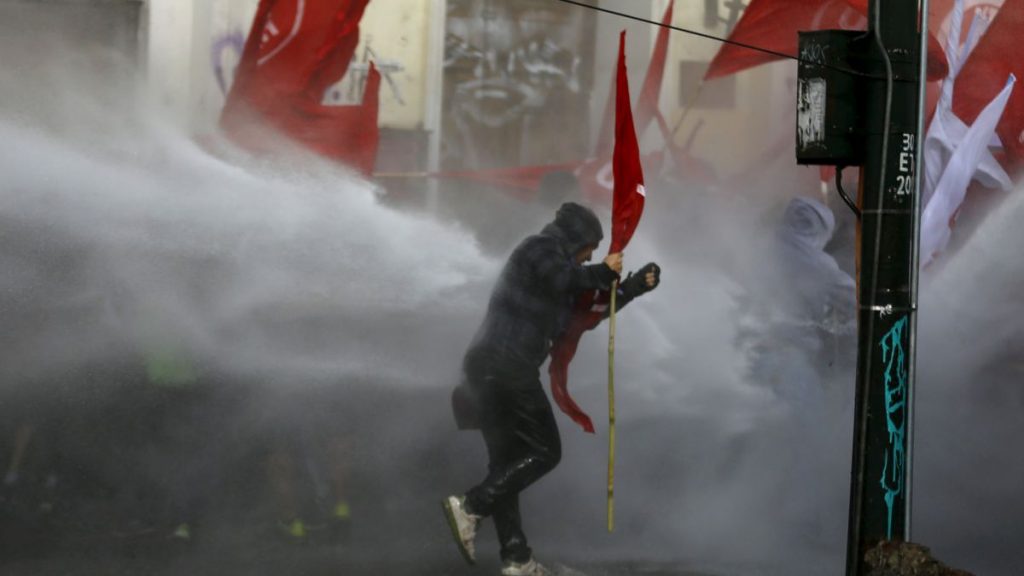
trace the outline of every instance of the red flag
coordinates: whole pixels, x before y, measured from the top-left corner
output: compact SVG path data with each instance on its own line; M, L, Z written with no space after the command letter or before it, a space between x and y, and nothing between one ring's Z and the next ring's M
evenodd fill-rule
M798 31L824 30L829 29L863 30L867 28L867 0L752 0L729 37L731 41L758 47L796 57L798 49ZM706 80L728 75L779 59L779 56L731 44L723 44L704 75ZM944 77L948 67L944 53L934 35L930 34L928 58L928 79L938 80Z
M532 200L538 192L544 176L552 172L574 172L584 165L585 161L576 161L567 163L549 164L519 167L486 169L477 171L448 171L427 173L428 177L444 179L467 180L502 187L513 191L514 195L522 200Z
M369 0L261 0L240 62L235 80L221 116L221 124L227 134L241 145L253 150L267 150L276 133L286 136L322 155L353 165L365 173L371 172L375 162L379 133L377 125L380 75L371 64L361 106L332 106L322 104L324 92L346 74L359 40L359 24Z
M475 171L447 171L422 173L422 177L474 181L507 189L514 196L526 202L535 198L544 175L553 172L570 172L576 175L587 201L597 204L607 204L613 200L614 185L612 157L598 158L563 163L487 169ZM655 170L660 170L665 160L665 152L657 151L644 156L641 163ZM685 173L694 175L689 169L697 169L692 158L687 156L685 149L674 150L677 155L674 160L686 164L688 169ZM701 167L701 174L707 176Z
M1014 74L1019 79L1024 78L1024 60L1018 57L1021 36L1024 32L1024 0L1006 0L987 31L971 54L958 76L954 88L953 108L956 115L968 125L972 124L986 104L992 100L1005 84L1009 75ZM1013 168L1021 168L1024 163L1024 94L1019 88L1014 90L997 128L997 132L1007 152L1007 158Z
M655 45L638 101L637 121L636 125L637 133L642 135L659 113L659 102L668 52L670 26L673 20L674 0L671 0L664 14ZM615 132L616 96L618 88L618 79L613 77L603 117L602 125L598 135L595 156L599 158L611 156Z
M730 36L729 40L795 56L798 48L798 31L831 29L866 30L867 20L863 13L858 11L845 0L751 0ZM756 66L779 59L778 56L730 44L723 44L705 75L705 80L728 75Z
M644 82L641 89L637 104L636 133L642 135L659 113L659 101L661 93L669 45L669 31L673 20L674 0L671 0L663 17L662 26L660 27Z
M620 54L619 58L616 121L616 134L613 158L613 170L614 182L612 227L609 254L623 251L632 237L643 211L646 193L638 140L631 109L624 47L626 32L622 32L620 38Z
M927 59L926 77L928 81L938 81L946 77L949 72L949 64L944 51L941 46L934 33L930 31L928 36Z
M631 109L625 58L625 32L621 32L616 82L616 113L614 154L612 163L614 175L612 227L609 253L621 252L627 245L635 230L643 210L646 195L638 142ZM582 334L598 325L607 310L610 294L602 291L585 294L578 299L568 326L552 349L549 372L552 395L559 408L589 433L595 432L591 420L570 397L567 387L568 379L568 366L574 356Z

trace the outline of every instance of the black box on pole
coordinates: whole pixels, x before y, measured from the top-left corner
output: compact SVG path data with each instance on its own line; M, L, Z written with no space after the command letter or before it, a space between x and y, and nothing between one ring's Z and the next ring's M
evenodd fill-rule
M855 40L864 36L863 31L826 30L799 33L799 52L796 139L797 146L796 153L798 164L856 166L864 163L865 142L860 119L865 93L863 83L857 81L858 74L854 68L856 60L853 56Z

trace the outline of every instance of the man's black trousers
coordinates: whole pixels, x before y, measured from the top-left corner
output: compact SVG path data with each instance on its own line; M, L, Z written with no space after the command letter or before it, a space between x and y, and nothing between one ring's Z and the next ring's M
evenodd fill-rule
M552 409L538 379L534 377L531 382L515 381L501 381L493 376L479 379L471 379L470 384L479 392L481 404L481 428L489 456L489 473L485 480L467 493L467 502L470 513L493 517L501 547L502 561L527 562L532 554L522 529L519 508L519 493L554 468L561 458L561 442Z

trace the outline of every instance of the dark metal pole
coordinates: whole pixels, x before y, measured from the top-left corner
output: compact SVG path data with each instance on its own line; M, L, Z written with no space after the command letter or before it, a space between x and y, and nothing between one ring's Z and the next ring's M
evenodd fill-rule
M863 70L878 78L869 80L865 109L867 153L862 177L858 357L852 476L847 557L847 576L863 575L864 552L883 540L905 540L909 534L910 416L916 296L918 162L920 138L919 109L921 44L918 23L918 0L870 0L869 31L862 43Z

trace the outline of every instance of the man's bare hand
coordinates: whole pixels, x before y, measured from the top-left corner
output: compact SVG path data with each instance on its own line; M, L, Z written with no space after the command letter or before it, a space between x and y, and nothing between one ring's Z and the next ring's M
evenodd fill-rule
M623 266L622 262L623 260L621 251L620 253L609 254L609 255L605 257L604 262L606 265L618 274L622 273Z

